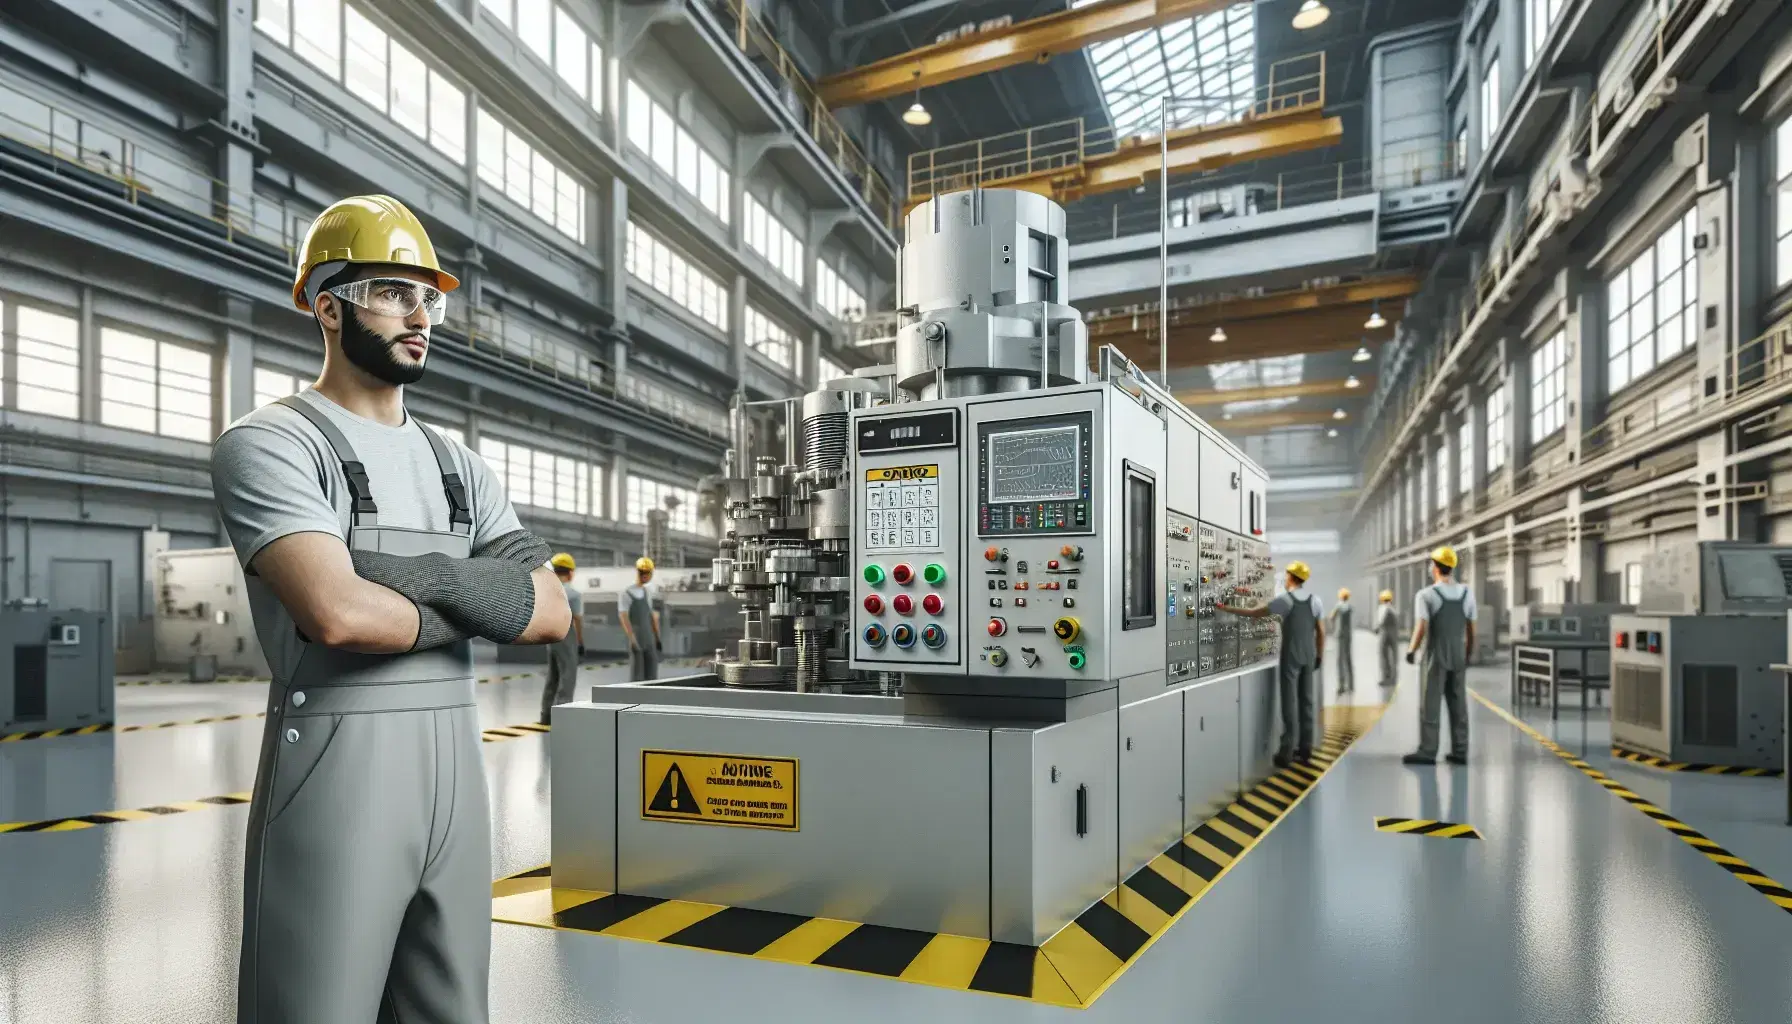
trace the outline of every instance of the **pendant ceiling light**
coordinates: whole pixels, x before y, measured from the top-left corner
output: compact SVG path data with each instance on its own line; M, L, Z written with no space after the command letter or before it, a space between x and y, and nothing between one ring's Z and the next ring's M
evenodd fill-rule
M1338 430L1335 428L1328 428L1325 435L1330 438L1334 438L1338 436Z
M1222 343L1227 342L1228 338L1222 326L1216 326L1209 339L1210 343Z
M1295 29L1302 30L1313 28L1323 23L1328 19L1330 12L1328 7L1320 0L1304 0L1299 9L1292 20L1292 25Z
M1336 408L1331 417L1335 420L1342 420L1346 418L1347 414L1345 410L1341 408Z
M1359 349L1353 354L1352 361L1360 363L1369 361L1374 357L1366 344L1359 345Z
M1348 389L1355 389L1360 387L1360 381L1355 375L1351 375L1346 378L1345 387Z
M1373 305L1371 314L1365 322L1364 327L1371 330L1378 329L1386 326L1387 322L1383 316L1379 313L1379 302L1377 299Z
M916 98L912 105L901 115L903 121L907 124L914 126L925 126L930 124L932 120L931 114L921 102L917 91Z

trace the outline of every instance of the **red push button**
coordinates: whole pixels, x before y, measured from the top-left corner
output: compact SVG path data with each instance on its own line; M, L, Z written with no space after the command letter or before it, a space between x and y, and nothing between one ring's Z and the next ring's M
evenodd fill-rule
M914 570L908 563L898 563L891 571L891 577L898 585L909 585L914 580Z
M892 600L892 607L897 614L907 615L911 614L913 610L913 602L911 597L906 594L898 594Z
M923 600L923 607L926 612L931 615L939 615L943 609L943 601L939 595L930 593L925 596Z
M1006 627L1005 620L998 617L990 619L987 625L987 633L992 637L999 637L1005 635L1006 631Z
M1047 570L1057 570L1060 566L1059 560L1055 559L1051 559L1047 561Z
M990 546L985 549L984 556L987 561L994 562L998 561L1000 557L1000 548L996 546Z
M1616 648L1625 650L1628 646L1628 633L1620 631L1615 634L1614 643Z
M863 602L864 609L867 613L875 615L881 613L883 609L882 599L877 594L871 594L866 596Z

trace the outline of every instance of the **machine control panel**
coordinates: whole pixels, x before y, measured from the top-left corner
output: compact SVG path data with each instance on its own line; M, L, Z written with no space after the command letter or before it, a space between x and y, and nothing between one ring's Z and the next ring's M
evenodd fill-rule
M979 425L978 432L977 518L980 536L1059 534L1087 534L1093 532L1091 433L1091 413L1082 412Z
M1236 593L1231 603L1248 607L1260 607L1268 604L1276 591L1277 575L1266 542L1251 538L1241 538ZM1276 656L1279 650L1279 620L1272 616L1258 619L1239 618L1239 665L1245 665Z
M1218 612L1216 606L1221 603L1235 604L1239 541L1235 535L1207 524L1197 526L1197 566L1199 570L1198 601L1198 675L1207 675L1238 667L1238 638L1243 618Z
M855 421L855 513L863 522L855 534L854 667L886 671L928 667L932 670L963 663L965 613L962 598L960 537L950 521L959 499L958 413L953 409L916 414L867 417Z
M1198 555L1197 538L1199 531L1210 528L1202 526L1193 518L1174 511L1167 511L1166 571L1166 654L1168 678L1173 681L1201 675L1199 633L1210 619L1203 616L1202 596L1203 592Z

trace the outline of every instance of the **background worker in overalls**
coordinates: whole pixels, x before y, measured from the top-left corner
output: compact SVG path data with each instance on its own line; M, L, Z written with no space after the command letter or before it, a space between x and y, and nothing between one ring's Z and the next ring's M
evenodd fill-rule
M651 582L655 566L651 558L643 556L635 562L636 582L620 591L618 605L620 622L629 644L631 682L657 679L659 656L662 649L659 614L656 607L657 589Z
M1317 730L1316 685L1315 675L1322 659L1325 637L1321 600L1306 593L1304 588L1311 571L1304 562L1294 561L1285 568L1285 590L1274 597L1267 607L1247 609L1216 603L1217 610L1247 617L1258 618L1274 615L1281 619L1281 641L1279 671L1282 737L1274 762L1280 767L1286 767L1293 761L1309 761Z
M1342 587L1338 592L1339 602L1331 611L1328 618L1328 634L1334 638L1338 678L1338 693L1354 692L1354 672L1352 654L1353 610L1350 604L1350 590Z
M1412 664L1422 646L1423 652L1420 748L1402 759L1408 764L1435 765L1440 739L1440 702L1448 703L1452 741L1447 760L1455 764L1467 764L1469 736L1466 697L1466 671L1475 636L1476 605L1470 588L1452 579L1459 558L1453 548L1446 546L1436 549L1431 556L1432 585L1420 591L1415 602L1415 631L1405 659Z
M559 552L549 561L555 576L564 590L570 613L572 628L563 639L549 646L548 679L543 692L540 723L551 726L551 710L554 706L572 701L580 662L585 652L582 631L583 599L581 592L572 583L577 561L569 553Z
M564 593L545 565L550 549L522 529L500 483L477 455L407 416L402 386L423 376L432 326L441 323L455 279L442 270L421 224L402 204L384 195L346 198L322 212L305 238L292 295L297 308L313 313L323 338L323 369L314 387L251 412L226 430L213 445L212 478L220 515L245 571L253 619L273 677L248 824L237 1014L238 1023L425 1021L487 1024L490 941L490 824L469 638L536 645L561 639L569 625Z
M1399 655L1398 646L1398 618L1393 606L1394 596L1392 590L1382 590L1379 596L1379 605L1373 630L1379 641L1380 685L1386 689L1396 685Z

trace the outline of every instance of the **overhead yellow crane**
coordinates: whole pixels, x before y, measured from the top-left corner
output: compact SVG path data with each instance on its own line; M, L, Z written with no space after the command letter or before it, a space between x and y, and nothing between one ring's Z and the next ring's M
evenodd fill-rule
M1159 176L1163 158L1157 136L1119 135L1110 127L1089 128L1082 117L912 154L909 160L906 211L936 195L975 187L1020 189L1042 193L1061 203L1091 195L1134 187ZM1256 90L1255 100L1226 120L1174 129L1168 135L1168 172L1174 176L1338 144L1343 136L1341 119L1325 116L1325 58L1320 53L1285 59L1271 65L1267 83Z
M1238 0L1099 0L1093 3L908 51L861 67L822 78L816 85L821 100L832 109L870 102L1025 63L1042 62L1053 56L1136 32L1224 9Z
M1236 415L1229 419L1208 417L1215 427L1228 434L1235 436L1263 432L1276 428L1333 424L1342 424L1331 412L1322 410L1304 410L1241 415Z
M1294 384L1231 389L1203 389L1178 392L1175 397L1185 405L1196 407L1238 402L1310 397L1362 396L1372 392L1375 382L1372 376L1359 377L1357 386L1351 387L1344 379L1318 380L1307 380Z

